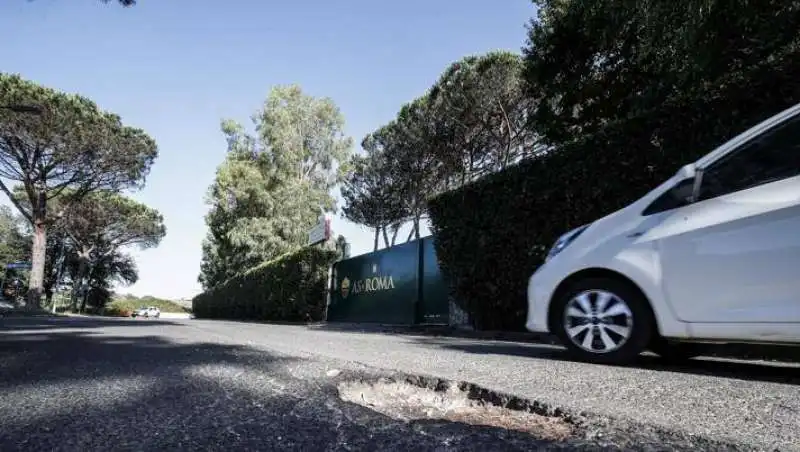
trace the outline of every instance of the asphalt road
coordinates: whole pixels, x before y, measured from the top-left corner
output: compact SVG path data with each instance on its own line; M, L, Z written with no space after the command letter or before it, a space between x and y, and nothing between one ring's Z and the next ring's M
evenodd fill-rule
M724 445L705 443L705 438L759 450L800 450L800 366L702 361L683 367L664 368L648 360L633 368L588 365L564 360L562 352L552 347L446 338L380 335L318 328L193 320L18 319L0 318L0 450L306 450L484 450L581 449L605 445L608 450L631 448L721 450ZM467 381L492 389L521 396L575 414L583 412L585 430L573 440L554 444L523 433L446 421L400 422L360 406L338 400L335 383L346 379L391 375L397 371Z

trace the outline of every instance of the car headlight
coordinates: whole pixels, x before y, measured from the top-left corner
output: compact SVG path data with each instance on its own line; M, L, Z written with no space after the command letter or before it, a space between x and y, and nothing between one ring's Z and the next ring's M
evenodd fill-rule
M559 253L564 249L576 238L583 232L587 229L590 224L586 224L570 231L566 233L559 237L549 251L546 257L546 261L550 259Z

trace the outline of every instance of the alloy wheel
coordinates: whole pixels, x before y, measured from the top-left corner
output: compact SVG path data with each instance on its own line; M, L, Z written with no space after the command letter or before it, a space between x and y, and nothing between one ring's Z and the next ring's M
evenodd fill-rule
M608 291L602 290L587 290L577 294L566 303L563 319L565 332L570 341L584 351L597 354L607 354L619 350L631 337L633 330L633 314L629 305L620 297Z

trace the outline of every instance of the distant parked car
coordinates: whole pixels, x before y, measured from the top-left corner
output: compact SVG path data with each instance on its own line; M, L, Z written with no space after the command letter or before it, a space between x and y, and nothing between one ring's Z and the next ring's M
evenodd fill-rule
M156 318L160 318L160 309L156 307L142 307L136 311L132 312L132 317Z

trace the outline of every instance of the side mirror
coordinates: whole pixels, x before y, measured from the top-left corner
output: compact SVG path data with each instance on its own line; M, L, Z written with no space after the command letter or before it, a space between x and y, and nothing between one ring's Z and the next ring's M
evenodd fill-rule
M679 181L672 190L676 198L688 204L696 202L699 195L703 174L703 170L697 168L694 163L683 166L675 176Z
M681 205L691 204L693 200L695 181L694 176L680 180L671 190L672 196Z

